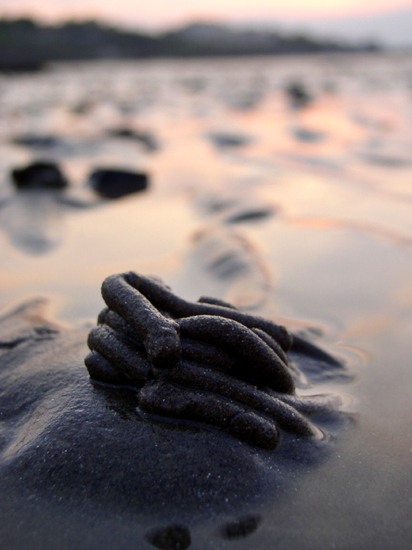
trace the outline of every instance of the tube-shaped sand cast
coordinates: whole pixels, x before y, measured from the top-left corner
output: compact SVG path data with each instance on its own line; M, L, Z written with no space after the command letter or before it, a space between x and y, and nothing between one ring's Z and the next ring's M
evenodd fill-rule
M232 305L214 298L203 297L196 303L186 301L174 295L170 289L157 279L130 272L108 277L102 285L102 294L107 306L98 316L98 326L89 333L88 343L91 353L84 359L91 378L104 383L137 388L137 403L142 411L161 417L192 421L217 428L246 443L273 450L279 443L281 430L303 437L313 437L317 431L307 416L340 406L338 401L327 397L304 398L296 396L293 372L288 363L287 353L292 343L292 337L284 327L266 319L241 312Z

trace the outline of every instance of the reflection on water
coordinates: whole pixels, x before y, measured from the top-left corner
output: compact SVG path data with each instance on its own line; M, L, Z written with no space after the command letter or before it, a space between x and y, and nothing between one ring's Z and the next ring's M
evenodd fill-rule
M188 300L208 293L297 327L329 351L345 354L355 375L344 400L347 411L358 413L359 422L332 441L331 457L308 475L289 478L287 487L280 490L274 508L252 509L213 523L186 526L177 521L147 527L148 543L169 536L207 548L272 548L275 540L277 548L407 548L412 542L410 523L412 480L411 454L412 258L412 131L411 56L335 56L207 60L67 64L36 75L0 76L0 281L3 302L34 293L62 297L61 317L76 324L95 317L102 305L98 288L107 274L131 270L157 274ZM63 207L55 194L17 194L11 188L10 173L14 167L40 159L58 162L69 177L69 197L82 197L89 173L99 166L149 172L153 186L147 191L89 209ZM339 393L333 381L322 381L322 392ZM297 104L291 93L307 98ZM368 357L367 367L359 358ZM346 351L359 348L360 354Z
M24 191L16 195L6 203L0 213L0 228L8 235L11 244L24 253L37 255L44 254L54 249L60 244L62 231L61 212L58 207L58 196L62 193L58 191Z

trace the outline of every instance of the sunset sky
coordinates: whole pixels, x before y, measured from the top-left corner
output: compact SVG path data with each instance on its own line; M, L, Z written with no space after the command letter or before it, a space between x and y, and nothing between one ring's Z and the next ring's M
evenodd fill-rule
M284 0L280 2L268 0L153 0L142 2L133 0L0 0L0 16L27 15L50 21L72 18L81 19L93 17L123 25L156 29L166 28L195 20L202 20L246 22L252 20L298 19L376 13L403 7L412 7L412 0L363 0L362 4L357 0Z

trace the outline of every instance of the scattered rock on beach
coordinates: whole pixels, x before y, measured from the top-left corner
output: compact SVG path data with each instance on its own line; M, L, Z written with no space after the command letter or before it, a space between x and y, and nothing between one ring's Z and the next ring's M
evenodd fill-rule
M284 89L289 99L292 108L299 109L307 106L313 99L311 95L307 90L305 86L302 82L296 81L297 82L292 82Z
M12 178L16 188L20 190L31 189L42 189L55 190L62 189L68 186L68 181L62 173L58 165L52 162L40 161L31 164L23 168L17 168L12 171Z
M89 184L100 196L110 199L115 199L120 198L126 195L131 194L145 190L148 186L148 178L147 174L118 169L97 169L89 176Z

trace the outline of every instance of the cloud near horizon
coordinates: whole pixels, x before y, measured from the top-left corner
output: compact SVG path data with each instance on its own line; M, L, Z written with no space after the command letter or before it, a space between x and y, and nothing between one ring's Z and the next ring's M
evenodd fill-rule
M51 22L70 18L79 19L95 18L129 26L136 26L160 28L184 23L192 20L239 21L257 20L263 18L274 19L315 17L344 16L371 13L405 7L412 7L412 0L365 0L360 7L358 0L290 0L274 6L273 0L177 0L170 4L164 0L152 0L140 8L136 0L44 0L40 3L33 0L0 0L0 16L30 16Z

